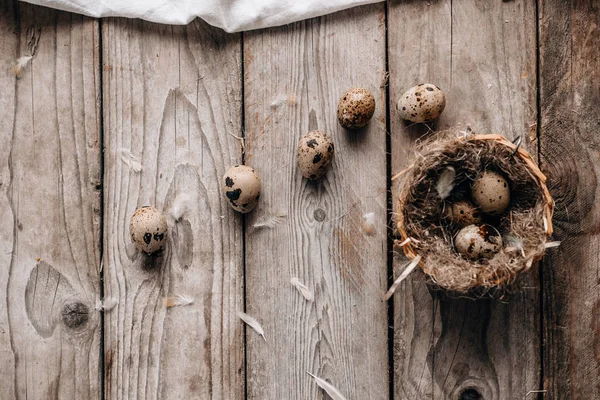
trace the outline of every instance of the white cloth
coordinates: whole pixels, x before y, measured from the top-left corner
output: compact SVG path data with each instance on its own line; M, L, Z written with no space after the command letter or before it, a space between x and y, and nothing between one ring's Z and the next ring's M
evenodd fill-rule
M210 24L221 28L228 32L235 32L281 25L334 12L355 6L377 2L382 0L26 0L27 2L98 18L102 17L117 16L142 19L154 22L169 24L187 24L195 18L200 17Z

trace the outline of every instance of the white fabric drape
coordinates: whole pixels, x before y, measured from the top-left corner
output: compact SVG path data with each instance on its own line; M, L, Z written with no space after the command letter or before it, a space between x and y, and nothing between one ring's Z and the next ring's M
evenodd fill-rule
M196 17L200 17L210 24L221 28L228 32L235 32L281 25L338 11L355 6L377 2L381 0L26 0L27 2L40 5L99 18L101 17L118 16L143 19L149 21L167 24L187 24Z

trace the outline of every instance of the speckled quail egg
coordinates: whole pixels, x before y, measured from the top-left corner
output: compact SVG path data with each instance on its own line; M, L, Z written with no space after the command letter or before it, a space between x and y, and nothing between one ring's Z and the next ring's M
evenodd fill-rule
M301 138L298 144L297 152L299 169L304 177L310 180L316 180L324 175L334 156L334 146L331 137L327 134L318 130L309 132Z
M501 175L492 171L485 171L475 179L471 187L471 195L474 202L483 213L495 216L501 216L510 204L510 189L508 181Z
M150 254L162 251L167 241L168 228L165 216L155 208L150 206L145 206L137 209L130 219L130 232L132 241L139 250L145 253Z
M228 170L223 177L222 184L222 190L224 195L233 209L241 213L248 213L255 207L259 199L261 190L261 182L259 177L254 169L245 165L235 165Z
M445 209L445 217L453 223L459 226L464 227L468 225L477 224L481 223L482 221L481 215L479 211L472 203L462 200L464 201L457 201L451 204L448 204Z
M397 108L399 115L402 119L417 123L429 121L435 119L441 114L445 107L446 101L445 96L441 89L434 85L428 83L426 84L420 84L411 88L402 95L397 103Z
M365 127L373 116L375 109L375 100L372 94L367 89L361 88L352 88L345 92L338 102L338 106L337 115L340 125L346 129L353 130L359 129Z
M484 224L482 225L470 225L461 229L454 238L454 242L456 249L459 253L467 258L474 260L478 260L484 258L491 259L502 247L502 238L499 232L494 227Z

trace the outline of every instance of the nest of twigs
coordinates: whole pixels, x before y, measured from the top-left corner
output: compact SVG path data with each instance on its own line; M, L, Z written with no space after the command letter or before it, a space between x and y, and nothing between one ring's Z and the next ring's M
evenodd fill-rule
M398 203L398 228L406 256L411 259L421 256L419 265L434 284L444 289L463 294L475 289L479 292L505 287L515 280L520 273L528 270L545 252L548 237L552 232L553 201L546 186L546 179L528 152L500 135L486 135L452 131L437 133L435 137L420 144L415 162L400 174L401 191ZM492 222L502 235L504 247L490 259L470 260L458 254L454 247L453 238L459 229L444 219L444 211L453 197L442 199L436 189L436 184L443 171L449 167L454 167L456 192L460 197L461 187L468 187L478 174L489 169L500 172L511 181L511 202L506 212Z

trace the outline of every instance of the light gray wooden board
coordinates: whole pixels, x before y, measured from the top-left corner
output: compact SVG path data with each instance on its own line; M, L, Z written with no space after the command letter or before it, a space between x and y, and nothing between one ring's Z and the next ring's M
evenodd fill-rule
M198 20L186 26L167 26L126 19L107 19L103 25L103 42L105 154L105 182L104 249L105 297L119 300L119 304L105 315L106 396L111 399L200 398L242 399L244 395L242 326L236 311L243 309L242 262L242 219L230 210L220 194L219 182L226 169L241 160L241 145L232 135L241 135L241 35L229 35ZM183 217L177 223L169 216L170 239L168 248L158 257L148 257L135 250L130 241L129 220L135 208L150 204L171 216L174 207L184 207ZM179 295L195 298L193 304L166 309L164 298ZM122 159L128 151L141 163L141 171L137 172Z
M100 169L98 115L99 72L98 23L92 19L19 3L20 10L14 10L12 2L3 1L0 6L0 143L0 288L0 398L80 398L93 399L99 397L100 315L93 309L99 294L99 173ZM18 81L13 73L16 58L30 54L35 47L34 57Z
M384 4L376 4L274 29L248 33L244 36L246 163L256 168L262 179L263 190L259 206L248 216L246 238L246 289L247 312L259 320L265 330L266 342L252 330L247 331L247 377L248 399L310 399L326 397L306 371L328 380L350 399L388 399L387 307L382 298L386 290L386 188L385 91L380 87L385 70ZM296 149L300 135L317 128L332 134L335 145L335 159L325 178L315 184L302 179L297 166ZM376 113L368 128L358 133L345 132L338 124L336 114L338 100L346 90L354 86L366 87L374 94L377 104ZM257 229L252 225L278 213L287 213L282 223L271 229ZM289 282L295 276L314 293L314 302L307 301ZM376 232L370 237L361 228L363 214L373 212Z
M412 161L413 142L428 131L427 126L411 125L399 120L394 106L405 90L419 83L430 82L442 88L447 93L447 105L442 117L431 128L442 129L457 125L468 126L480 133L501 133L510 139L523 134L527 140L535 139L536 105L535 4L525 1L504 2L448 1L424 2L405 1L389 3L389 54L392 151L392 174L400 171ZM535 270L522 281L525 289L501 301L473 301L462 299L432 298L420 273L415 273L401 285L394 298L394 395L399 399L429 398L435 399L456 398L481 395L486 399L523 398L529 390L537 390L540 383L539 284ZM395 259L395 276L399 276L406 261L401 255ZM399 189L393 184L394 203Z
M544 387L547 399L600 399L600 302L598 257L600 212L597 203L599 166L598 145L600 89L600 66L599 59L600 37L600 1L573 2L556 0L540 2L540 76L542 169L548 174L550 191L556 202L555 217L555 238L561 241L561 246L544 259L543 281L544 285Z

